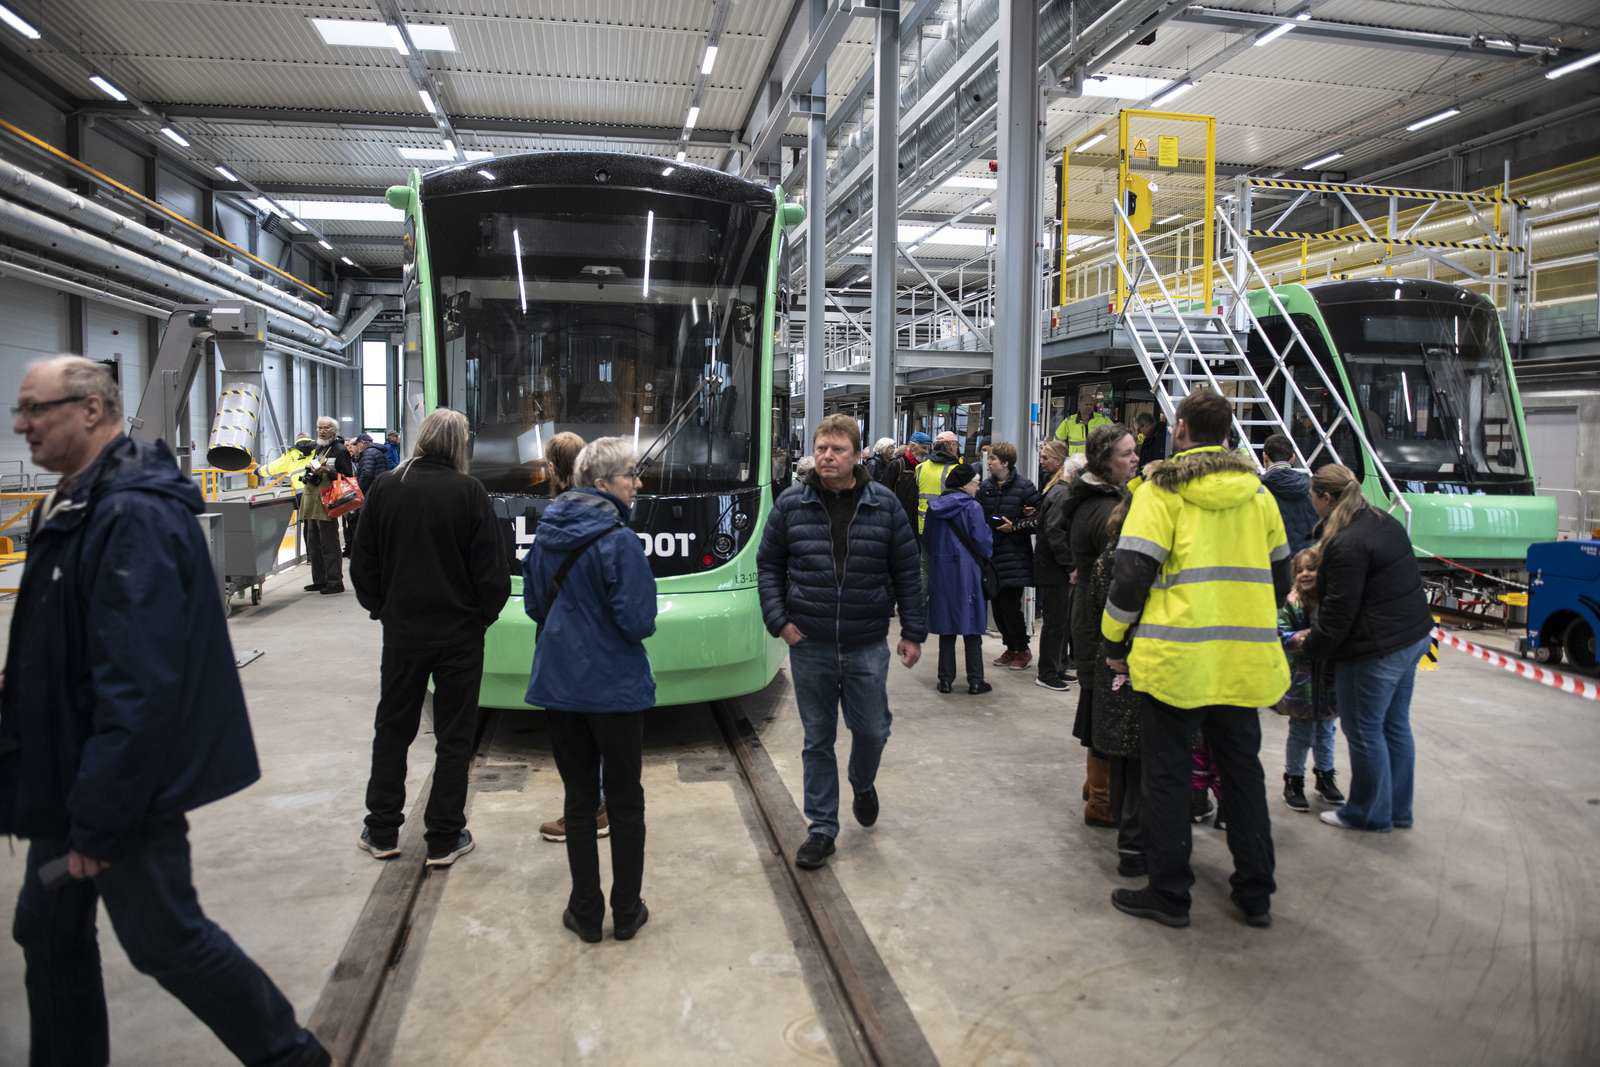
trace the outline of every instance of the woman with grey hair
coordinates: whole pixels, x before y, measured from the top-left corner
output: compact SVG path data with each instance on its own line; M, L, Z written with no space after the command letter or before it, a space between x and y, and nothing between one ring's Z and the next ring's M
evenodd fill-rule
M351 577L359 602L383 627L380 692L366 801L369 813L358 845L380 860L399 855L398 837L403 818L407 753L419 729L421 708L431 676L434 684L433 722L436 756L432 788L425 813L428 866L447 866L474 847L464 814L468 767L477 730L485 631L497 618L510 594L510 576L515 564L503 524L480 482L468 474L468 428L464 414L439 408L421 423L413 456L395 470L377 475L362 511L351 559Z
M640 541L628 527L639 482L631 440L619 436L593 440L579 452L575 466L576 487L562 494L545 512L523 566L525 610L539 626L526 702L547 710L554 754L565 788L565 835L572 886L562 923L587 943L600 942L606 906L598 865L597 821L602 773L611 834L613 885L610 901L615 939L630 940L650 916L641 896L645 835L642 765L642 713L655 704L655 687L643 641L655 631L656 585Z

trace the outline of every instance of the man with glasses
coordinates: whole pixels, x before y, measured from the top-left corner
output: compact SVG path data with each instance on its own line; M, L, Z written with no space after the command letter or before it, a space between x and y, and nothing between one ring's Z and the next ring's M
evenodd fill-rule
M191 874L186 812L246 788L260 775L216 577L196 515L205 510L199 491L181 473L167 444L133 441L123 434L119 387L103 365L66 355L33 366L24 376L13 412L14 432L25 437L35 465L63 476L35 516L16 605L0 699L0 831L31 841L12 930L25 955L32 1063L103 1064L109 1061L108 1021L95 928L101 900L130 961L181 1000L242 1062L325 1065L330 1058L267 975L200 909Z

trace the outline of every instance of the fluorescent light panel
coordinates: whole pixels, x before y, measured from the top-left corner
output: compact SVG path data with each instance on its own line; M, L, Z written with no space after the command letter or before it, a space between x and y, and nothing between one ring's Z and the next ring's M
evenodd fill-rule
M419 89L418 94L421 101L426 110L430 114L437 114L437 108L434 100L431 94L425 89Z
M346 256L341 256L340 258L343 263L349 266L354 267L356 266L355 262Z
M1161 108L1177 99L1195 87L1195 83L1191 81L1180 81L1156 97L1151 103L1151 108Z
M1263 47L1280 38L1291 31L1294 27L1292 23L1283 23L1269 30L1254 42L1255 47ZM1294 17L1296 22L1305 22L1311 19L1311 12L1303 12Z
M689 108L684 126L685 130L693 130L696 124L700 113L700 107L697 105Z
M235 183L239 182L238 177L225 166L218 165L213 168L224 180Z
M1412 123L1406 126L1407 132L1413 132L1446 120L1460 114L1460 110L1456 108L1450 108Z
M397 29L385 22L377 21L312 18L311 22L325 44L333 46L388 48L402 53L406 52ZM407 22L406 28L414 44L421 50L455 52L457 48L451 30L447 25L415 23Z
M681 163L685 161L686 153L684 150L679 150L676 154L675 161Z
M0 21L28 39L37 41L41 36L40 32L29 23L4 5L0 5Z
M106 95L119 102L126 102L127 98L125 94L105 78L99 75L92 75L88 80Z
M1548 79L1553 80L1578 70L1584 69L1600 62L1600 50L1550 70L1544 75Z
M942 187L949 188L965 188L970 189L993 190L997 189L998 183L997 179L957 174L947 179L942 183Z
M1106 75L1096 75L1085 80L1083 92L1085 96L1119 99L1142 100L1169 87L1173 83L1168 79L1110 74Z
M1072 151L1083 151L1097 144L1106 139L1108 133L1102 132L1090 138L1077 144Z
M160 132L174 143L182 147L189 147L190 143L184 136L171 127L162 127Z
M324 239L319 239L317 243L321 247L326 250L332 250L332 245Z
M701 68L701 75L710 75L714 66L718 51L718 45L710 43L707 47Z
M473 161L494 158L495 153L491 151L479 150L466 150L463 154L466 160Z
M1344 153L1341 151L1336 151L1308 162L1303 165L1302 169L1314 169L1342 158Z
M306 220L315 221L381 222L402 222L405 216L403 212L390 206L382 200L360 201L338 200L285 200L280 202L284 210ZM248 202L259 210L267 211L274 210L264 198L254 198Z
M422 148L402 147L398 149L398 153L403 159L423 161L445 161L454 160L456 156L453 147L445 148Z
M289 221L292 227L298 232L304 233L308 232L308 228L301 222L297 219L291 217Z

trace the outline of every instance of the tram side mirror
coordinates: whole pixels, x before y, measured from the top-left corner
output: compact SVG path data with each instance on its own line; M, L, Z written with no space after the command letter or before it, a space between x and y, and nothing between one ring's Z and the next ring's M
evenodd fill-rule
M1495 464L1503 468L1510 468L1516 466L1517 454L1515 450L1509 447L1500 449L1495 455Z

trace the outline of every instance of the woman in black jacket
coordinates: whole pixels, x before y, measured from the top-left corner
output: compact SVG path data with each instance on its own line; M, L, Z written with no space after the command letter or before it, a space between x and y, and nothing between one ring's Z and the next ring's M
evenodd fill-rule
M1085 820L1090 825L1111 827L1117 824L1111 805L1110 763L1093 747L1093 690L1100 653L1100 618L1087 591L1094 567L1110 540L1108 521L1113 511L1128 496L1125 487L1138 468L1137 449L1133 433L1120 423L1093 428L1086 439L1085 454L1087 466L1083 474L1074 482L1063 510L1077 588L1071 612L1073 654L1078 674L1079 698L1073 733L1088 750Z
M1341 808L1321 813L1323 821L1342 828L1381 831L1412 826L1415 750L1409 716L1416 666L1427 648L1432 622L1412 545L1404 527L1391 516L1366 504L1359 481L1347 467L1329 463L1312 476L1312 501L1321 517L1321 563L1316 579L1320 607L1309 629L1291 638L1292 646L1335 664L1335 698L1350 752L1351 780L1348 800Z
M1063 693L1075 679L1067 673L1070 632L1071 559L1066 526L1060 521L1062 508L1068 498L1072 477L1081 466L1066 466L1067 447L1064 442L1052 440L1042 445L1040 453L1040 474L1047 479L1037 513L1014 526L1019 530L1039 533L1034 553L1034 585L1038 589L1042 616L1036 685ZM1078 465L1082 458L1073 457Z
M1034 556L1031 534L1017 529L1026 512L1036 509L1043 497L1033 483L1015 471L1017 452L1015 446L1007 442L997 442L989 446L987 465L989 475L977 491L977 499L986 518L1004 520L990 523L994 529L992 562L999 580L999 593L993 599L993 616L1005 642L1005 651L993 664L1016 670L1026 670L1032 659L1022 605L1024 589L1033 584Z

